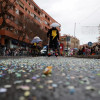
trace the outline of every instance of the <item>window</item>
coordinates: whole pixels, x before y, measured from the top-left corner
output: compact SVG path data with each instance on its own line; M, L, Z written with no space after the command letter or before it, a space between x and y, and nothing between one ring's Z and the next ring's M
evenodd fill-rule
M14 33L17 34L18 34L18 30L15 30Z
M10 17L8 14L7 16L8 20Z
M45 14L43 14L43 17L45 17Z
M44 22L47 26L48 23L45 21Z
M38 17L34 14L34 18L40 22L40 18Z
M33 17L34 17L34 14L33 13L29 14Z
M14 20L14 16L12 16L9 12L6 16L8 20L9 19L13 21Z
M34 14L34 15L35 20L37 16Z
M9 30L8 26L7 28L6 26L6 30Z
M13 27L9 27L9 30L12 31L13 31L14 28Z
M48 31L48 28L46 26L45 29L46 30Z
M25 11L27 11L27 8L25 8Z
M27 0L24 1L27 2Z
M34 6L34 11L37 12L37 8L35 7Z
M39 16L40 15L40 11L38 11Z
M31 8L34 9L34 6L30 5Z
M17 8L15 12L17 12L15 13L19 15L19 10Z
M11 9L14 10L14 6L11 6Z
M45 17L49 22L50 20L50 19L46 14Z
M14 19L14 17L12 15L10 19L13 21Z
M40 18L39 17L35 18L40 22Z
M50 18L47 19L50 21Z
M28 9L28 14L30 14L30 11Z
M49 26L51 25L46 21L44 21L45 24Z
M20 0L19 3L20 7L24 9L24 5Z
M19 4L19 0L16 0L16 3Z
M19 10L19 15L22 16L24 15L24 13L20 11Z
M18 24L18 20L15 20L15 23Z
M46 20L47 18L47 16L45 15Z

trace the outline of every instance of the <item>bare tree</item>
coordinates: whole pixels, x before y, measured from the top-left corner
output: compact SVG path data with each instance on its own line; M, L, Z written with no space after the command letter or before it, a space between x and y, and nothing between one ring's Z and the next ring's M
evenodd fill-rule
M15 19L18 20L18 35L17 33L18 37L18 42L19 40L24 41L26 37L28 37L30 41L31 41L34 36L39 36L43 41L43 43L46 43L47 39L46 41L46 34L44 30L42 30L38 24L34 22L35 21L27 16L20 16L17 18ZM0 29L4 28L7 24L6 22L7 16L7 15L9 11L15 4L15 1L17 0L0 0L0 17L2 20L1 24L0 25Z
M45 31L41 29L39 25L36 23L35 23L33 19L32 19L28 16L22 16L24 17L20 16L19 15L18 21L19 31L18 35L18 39L19 41L21 37L21 41L24 41L26 38L27 36L30 42L32 42L30 41L34 38L32 37L39 36L43 41L43 46L45 42L46 44L47 42L47 40Z

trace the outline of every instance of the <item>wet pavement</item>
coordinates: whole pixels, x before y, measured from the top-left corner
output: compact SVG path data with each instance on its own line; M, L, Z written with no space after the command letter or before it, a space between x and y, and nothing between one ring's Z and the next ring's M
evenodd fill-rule
M31 57L12 59L0 59L0 100L100 100L100 59L88 59L84 58L60 57L55 57L51 56L53 57ZM44 70L47 66L51 66L53 67L52 72L51 74L45 75L43 74Z

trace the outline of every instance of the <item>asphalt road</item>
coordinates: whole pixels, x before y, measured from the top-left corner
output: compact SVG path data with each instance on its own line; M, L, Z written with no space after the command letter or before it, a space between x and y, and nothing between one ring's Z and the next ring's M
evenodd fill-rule
M0 62L0 100L100 100L100 59L89 59L83 58L61 57L57 57L53 56L51 57L29 57L25 58L9 59L1 59ZM48 66L53 66L52 73L48 75L44 75L43 73L44 69Z

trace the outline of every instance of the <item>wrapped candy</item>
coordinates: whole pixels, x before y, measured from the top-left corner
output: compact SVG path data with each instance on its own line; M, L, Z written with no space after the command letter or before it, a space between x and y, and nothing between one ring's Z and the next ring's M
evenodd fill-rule
M50 74L51 72L52 74L52 66L47 66L49 67L46 67L43 73L46 75Z

